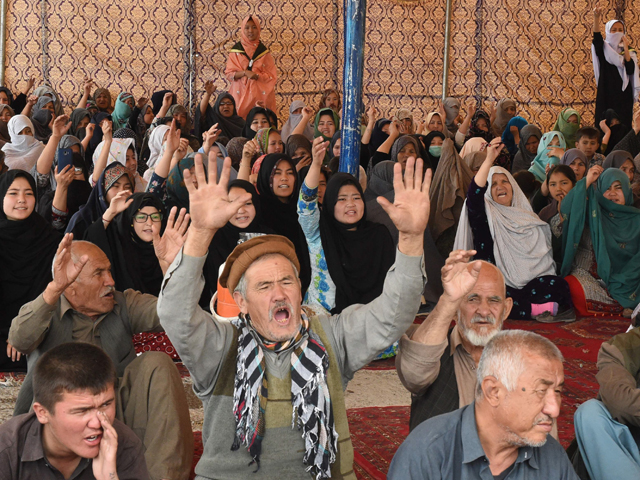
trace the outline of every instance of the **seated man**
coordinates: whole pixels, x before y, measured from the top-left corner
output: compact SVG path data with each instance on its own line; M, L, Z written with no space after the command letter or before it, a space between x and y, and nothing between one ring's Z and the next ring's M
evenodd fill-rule
M401 382L412 394L410 425L411 430L429 418L458 409L473 402L476 389L476 370L484 347L502 328L503 322L509 315L513 301L506 294L504 279L499 269L488 262L478 261L467 263L476 252L457 250L451 253L442 270L442 281L444 293L426 320L412 333L402 335L396 365ZM457 318L456 326L450 328L451 320Z
M400 232L396 261L387 274L382 294L370 303L350 306L337 315L313 315L303 308L298 270L299 263L292 243L283 237L271 235L254 238L238 246L229 256L219 282L231 291L241 311L239 318L231 323L221 323L198 307L198 302L204 283L202 271L209 245L217 229L221 228L249 198L249 194L229 201L227 189L230 161L226 159L220 182L216 184L215 157L209 156L208 182L199 154L196 159L195 182L189 172L185 170L185 183L189 191L190 212L192 221L183 251L179 253L166 274L157 306L161 322L192 376L196 393L204 402L203 455L196 468L197 479L285 479L322 478L355 479L353 456L343 391L354 373L399 338L416 317L425 280L422 238L428 221L430 172L422 179L422 161L409 159L403 181L401 166L396 164L394 204L380 200Z
M474 402L458 410L429 419L416 427L398 450L391 464L388 476L388 480L438 479L545 479L578 479L564 450L556 440L548 437L553 425L553 420L559 415L564 378L561 352L546 338L531 332L511 330L498 333L484 347L477 370L477 386Z
M629 332L617 335L600 346L597 363L598 371L596 378L600 386L598 398L587 401L576 410L574 420L576 437L582 458L588 473L593 480L629 478L640 478L640 390L637 379L640 372L640 328L635 328Z
M53 272L54 277L40 296L22 307L18 316L13 320L9 335L9 344L18 351L28 355L28 372L18 397L14 414L27 413L33 400L32 371L37 360L43 353L60 344L71 342L87 342L101 347L113 361L119 378L117 386L117 417L138 435L146 447L146 459L151 479L188 479L193 458L193 438L187 401L180 375L169 356L161 352L148 352L136 357L132 336L137 332L162 331L156 311L157 297L132 290L117 293L110 272L110 263L100 248L88 242L80 241L72 242L72 234L67 234L60 244L54 261Z
M78 342L63 344L53 348L43 355L35 366L32 377L35 399L34 412L14 417L0 426L0 471L4 480L21 479L56 480L60 478L83 480L142 480L149 479L142 442L131 429L116 419L115 385L117 378L113 362L103 350L90 344Z

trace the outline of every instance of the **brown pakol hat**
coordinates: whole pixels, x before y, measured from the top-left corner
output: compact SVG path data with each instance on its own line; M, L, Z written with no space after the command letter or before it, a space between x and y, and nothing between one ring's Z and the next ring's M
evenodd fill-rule
M229 256L226 261L223 271L219 278L220 285L225 288L228 288L230 292L234 291L241 277L251 264L260 257L269 254L281 254L292 262L299 273L300 267L293 243L285 237L278 235L263 235L251 239L237 246Z

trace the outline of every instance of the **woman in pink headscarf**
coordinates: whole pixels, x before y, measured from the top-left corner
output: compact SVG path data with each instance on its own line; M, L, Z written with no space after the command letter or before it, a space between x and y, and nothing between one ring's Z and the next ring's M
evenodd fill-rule
M261 30L259 21L257 17L250 15L243 20L241 30L241 40L232 47L226 67L225 74L231 83L230 92L235 99L238 115L245 118L250 110L259 102L263 107L276 111L275 88L277 73L274 60L268 49L260 40L260 34Z

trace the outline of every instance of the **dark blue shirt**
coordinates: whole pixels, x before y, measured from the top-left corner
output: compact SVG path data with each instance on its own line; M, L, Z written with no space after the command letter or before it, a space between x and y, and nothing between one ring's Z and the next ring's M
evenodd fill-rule
M408 437L400 447L393 459L388 475L388 480L416 480L420 479L493 480L494 477L489 467L489 461L484 452L478 436L475 418L475 401L469 405L450 413L431 418L418 426ZM549 480L562 479L579 480L570 463L565 451L555 439L550 436L543 447L521 447L511 470L504 478L508 480Z

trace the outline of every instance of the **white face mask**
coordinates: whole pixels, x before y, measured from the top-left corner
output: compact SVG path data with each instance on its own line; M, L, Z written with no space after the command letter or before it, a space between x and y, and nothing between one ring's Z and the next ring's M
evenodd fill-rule
M606 42L613 47L617 47L621 44L624 33L622 32L617 32L615 33L611 33L606 36Z

